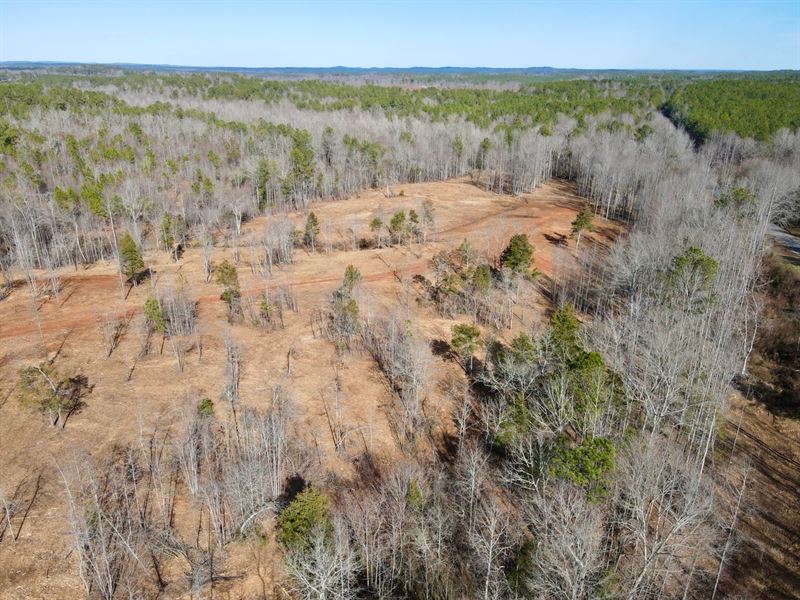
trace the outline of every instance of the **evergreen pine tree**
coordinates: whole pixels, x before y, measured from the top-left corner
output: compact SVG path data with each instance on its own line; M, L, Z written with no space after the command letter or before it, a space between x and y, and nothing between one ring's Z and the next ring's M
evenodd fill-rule
M119 243L119 255L120 267L124 275L129 278L133 277L138 273L144 270L145 266L141 252L130 234L126 232L122 237Z

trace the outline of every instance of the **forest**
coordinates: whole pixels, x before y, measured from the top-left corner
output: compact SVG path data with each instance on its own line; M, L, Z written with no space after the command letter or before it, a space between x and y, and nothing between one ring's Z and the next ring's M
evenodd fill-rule
M0 70L0 562L10 565L0 584L27 596L111 598L457 598L508 599L791 598L800 583L796 538L797 449L752 449L752 432L770 417L787 439L798 432L798 259L775 242L775 231L793 231L800 219L800 81L797 73L466 74L252 74L51 67ZM778 453L789 474L778 476L764 465Z

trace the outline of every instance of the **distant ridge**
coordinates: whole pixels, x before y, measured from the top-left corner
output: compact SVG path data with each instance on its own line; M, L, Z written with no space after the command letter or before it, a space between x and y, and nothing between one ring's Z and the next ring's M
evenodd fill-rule
M427 67L416 66L408 67L351 67L343 66L321 67L247 67L122 63L92 63L49 61L1 61L0 69L16 70L61 69L99 70L116 69L135 71L191 73L230 73L256 75L294 76L325 75L443 75L457 76L462 75L548 76L559 75L584 76L608 74L690 73L732 73L753 71L697 69L600 69L560 68L547 66L529 67L459 67L455 66Z
M259 74L290 74L331 73L354 74L374 73L463 74L551 74L559 72L591 72L586 69L563 69L546 66L517 68L497 67L457 67L453 66L431 67L414 66L410 67L350 67L342 65L327 67L247 67L225 66L205 66L127 63L91 63L48 61L0 61L0 68L13 69L59 68L116 68L128 70L196 72L229 72Z

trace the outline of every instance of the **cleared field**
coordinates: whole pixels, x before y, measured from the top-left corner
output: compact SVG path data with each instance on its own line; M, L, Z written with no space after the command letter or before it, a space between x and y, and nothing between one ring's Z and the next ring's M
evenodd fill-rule
M56 465L77 448L95 455L110 452L115 445L136 442L142 428L172 426L180 417L181 407L195 407L198 398L211 397L221 409L224 337L231 334L243 347L241 398L245 405L259 406L269 401L270 388L278 384L289 390L293 401L295 434L309 438L317 468L348 476L351 458L368 449L380 456L391 456L395 443L386 410L393 398L372 358L358 352L339 357L330 342L313 334L312 316L339 284L347 264L355 265L363 275L362 301L377 314L405 305L429 341L449 341L452 320L442 318L425 298L416 274L431 279L431 259L436 253L469 239L479 255L495 261L513 234L526 232L536 248L534 262L546 278L557 261L574 261L574 241L563 242L582 203L570 185L555 180L520 198L490 194L466 181L405 185L388 198L382 191L370 191L350 199L312 205L323 226L322 252L295 251L295 264L274 271L269 282L257 275L252 263L259 248L255 243L268 218L260 218L245 224L239 246L238 274L245 294L286 285L297 295L298 310L287 314L285 328L267 332L244 324L228 325L218 283L204 281L201 249L189 248L177 264L162 252L145 256L159 286L184 285L197 300L202 349L195 347L187 354L185 368L179 373L168 345L140 360L134 322L152 288L146 281L121 300L119 279L111 263L76 272L60 272L63 288L59 299L38 300L40 309L34 313L28 288L20 283L0 305L0 486L9 495L17 489L28 512L16 543L0 544L0 596L9 597L78 597L80 588L68 551L68 525ZM54 357L59 370L86 374L93 389L80 413L71 417L63 431L49 426L41 416L19 407L14 391L18 368ZM436 217L435 233L422 245L352 250L353 228L359 237L370 237L368 224L378 210L389 216L396 210L416 208L424 199L432 202ZM344 454L335 452L326 415L338 376L341 418L354 429ZM548 302L535 291L516 304L513 330L536 328L546 316ZM106 359L97 318L104 314L131 315L131 322L119 346ZM580 252L593 252L610 243L620 226L597 218L595 231L583 237ZM425 405L426 414L446 428L450 409L439 386L431 386ZM452 360L436 355L434 380L441 383L461 368ZM212 258L217 264L232 254L231 248L216 247ZM249 587L256 575L250 574L234 585ZM288 215L302 228L305 214ZM236 552L247 550L232 548L230 560L236 565ZM287 358L291 352L291 372L287 372Z

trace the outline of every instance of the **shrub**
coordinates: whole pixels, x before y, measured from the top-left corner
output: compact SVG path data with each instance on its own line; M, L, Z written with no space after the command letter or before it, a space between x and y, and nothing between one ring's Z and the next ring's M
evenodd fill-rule
M214 408L213 401L209 398L203 398L199 403L197 409L198 414L202 417L207 418L213 416Z
M217 283L223 286L227 289L239 290L239 283L238 274L234 265L227 260L225 260L215 269L215 276Z
M475 290L480 291L486 291L491 287L492 281L492 275L489 265L483 264L476 267L472 275L472 285Z
M63 428L70 415L80 410L84 404L83 398L91 392L92 388L85 376L81 375L70 377L63 377L50 363L44 362L39 365L22 368L19 372L18 399L22 406L34 409L47 415L52 425Z
M416 481L415 480L411 480L408 486L406 497L406 503L409 508L414 511L420 511L424 505L424 498L420 489Z
M166 322L163 316L160 305L157 299L152 296L145 301L144 308L144 314L148 329L151 331L155 331L161 333L165 333L167 328L166 326Z

